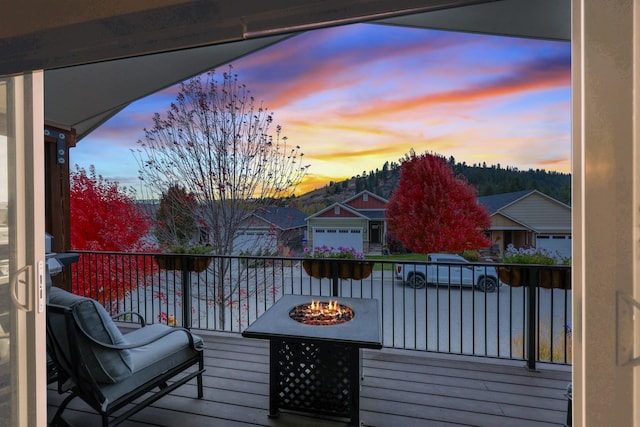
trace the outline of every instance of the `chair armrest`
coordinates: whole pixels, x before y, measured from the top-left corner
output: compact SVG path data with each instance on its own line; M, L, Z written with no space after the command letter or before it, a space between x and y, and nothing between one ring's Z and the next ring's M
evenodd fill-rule
M174 333L186 333L188 338L189 344L194 350L198 350L195 345L192 333L188 330L183 328L171 327L159 334L156 334L148 339L135 342L131 344L121 344L117 345L103 342L94 338L83 328L82 323L76 316L77 316L75 312L73 312L76 327L78 327L85 337L95 344L105 348L116 350L124 350L133 349L151 344L168 335Z
M118 319L120 317L126 316L128 315L137 317L138 321L142 327L146 326L146 323L144 318L140 313L133 311L128 311L124 312L118 313L110 317L114 320Z

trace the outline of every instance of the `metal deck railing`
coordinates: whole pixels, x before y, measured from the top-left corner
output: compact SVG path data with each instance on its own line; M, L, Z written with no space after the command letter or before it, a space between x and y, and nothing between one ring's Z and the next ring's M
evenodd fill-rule
M495 292L484 292L476 287L442 283L416 288L402 282L396 277L395 266L399 261L375 260L372 275L359 280L334 277L317 279L308 275L302 267L305 258L214 256L191 256L199 262L191 261L184 255L167 268L160 268L154 254L78 251L80 259L73 267L73 292L99 299L111 313L132 310L141 313L151 322L161 322L191 328L240 333L284 294L362 298L375 298L379 300L382 334L384 347L509 359L522 359L532 370L539 361L566 364L571 363L571 309L570 266L539 266L490 263L473 263L485 271L494 272L503 267L518 268L517 287L501 283ZM460 272L460 264L438 264L438 269L446 268L450 273L448 281L455 282L454 276ZM402 261L407 269L424 269L428 262ZM560 283L550 285L542 282L560 276ZM358 260L339 260L348 264Z

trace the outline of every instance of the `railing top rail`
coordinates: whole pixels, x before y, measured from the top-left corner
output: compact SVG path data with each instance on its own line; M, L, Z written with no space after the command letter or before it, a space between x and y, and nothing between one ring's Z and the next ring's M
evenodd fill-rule
M546 268L570 269L572 265L554 264L530 264L508 263L495 261L483 260L464 262L458 262L450 261L448 262L397 258L391 259L385 259L377 257L371 258L365 256L364 260L360 259L346 258L318 258L299 256L281 256L259 255L233 255L211 254L192 254L160 252L132 252L110 251L78 250L73 250L74 253L85 254L120 255L127 256L185 256L234 259L254 259L277 260L299 261L310 260L328 260L352 262L366 261L377 262L387 264L411 264L422 265L426 264L443 265L469 265L495 267Z

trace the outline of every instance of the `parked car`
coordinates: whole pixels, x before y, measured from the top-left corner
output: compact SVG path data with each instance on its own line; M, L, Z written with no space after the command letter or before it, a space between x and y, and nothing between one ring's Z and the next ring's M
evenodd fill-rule
M434 253L427 256L427 263L396 264L395 271L396 279L415 288L422 288L429 284L442 284L451 285L474 286L485 292L494 292L500 284L497 271L494 267L472 264L459 255L442 253Z

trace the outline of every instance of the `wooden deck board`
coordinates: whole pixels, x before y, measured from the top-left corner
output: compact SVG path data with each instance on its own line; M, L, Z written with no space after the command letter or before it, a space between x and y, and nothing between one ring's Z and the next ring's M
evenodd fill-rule
M442 427L465 426L563 426L566 416L566 401L564 391L571 376L569 366L550 366L537 372L529 372L522 363L389 349L364 351L361 399L361 420L364 426L429 426ZM121 425L130 427L171 426L263 426L284 427L303 426L316 427L345 426L346 421L284 411L278 419L267 418L269 385L268 364L269 357L268 342L243 338L235 334L220 334L201 332L206 341L204 388L204 399L196 399L195 380L139 412ZM72 426L98 425L99 419L82 401L74 401L65 412L65 420ZM64 397L57 394L54 385L49 385L49 421Z

